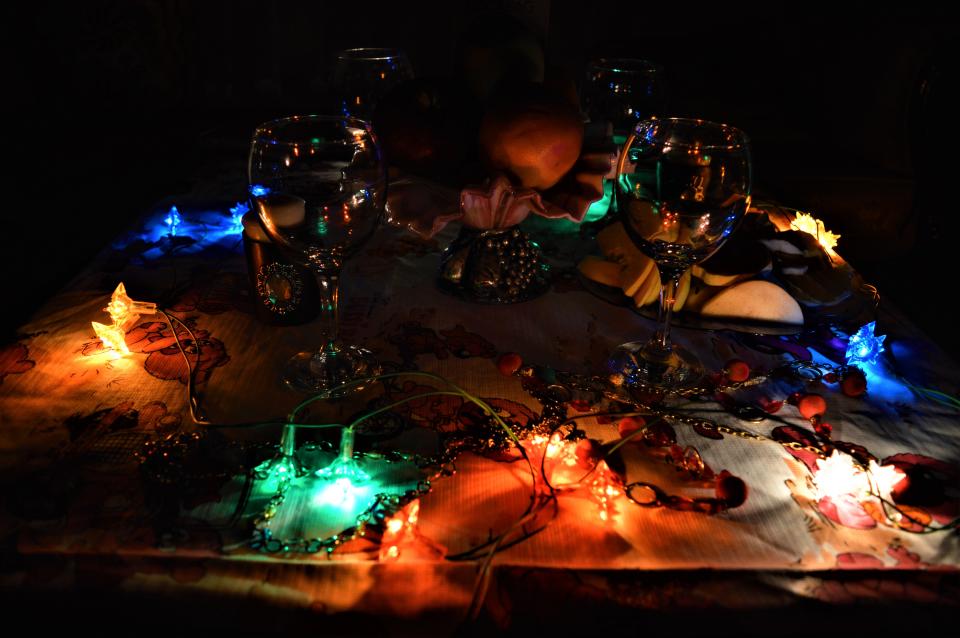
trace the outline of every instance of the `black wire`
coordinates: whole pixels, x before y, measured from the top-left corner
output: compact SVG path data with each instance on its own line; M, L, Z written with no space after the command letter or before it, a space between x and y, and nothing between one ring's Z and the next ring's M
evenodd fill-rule
M188 374L187 381L188 403L191 418L196 424L209 425L210 421L205 418L200 409L199 400L195 391L195 383L196 373L199 368L201 346L190 326L176 316L169 314L166 310L160 309L159 312L167 319L179 350L187 366ZM189 333L196 349L196 363L192 366L178 334L177 328L173 324L174 320Z

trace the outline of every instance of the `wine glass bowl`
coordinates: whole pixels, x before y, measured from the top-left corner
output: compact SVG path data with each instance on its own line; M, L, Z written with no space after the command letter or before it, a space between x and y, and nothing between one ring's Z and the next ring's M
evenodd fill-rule
M604 57L593 59L588 66L582 89L584 108L589 120L597 126L596 133L603 131L604 139L609 135L613 144L621 146L639 121L661 115L665 101L662 69L654 63L644 59ZM613 194L614 187L612 179L603 179L604 198L591 207L586 222L581 227L581 233L585 236L592 237L615 219L616 200Z
M653 339L644 344L637 342L622 345L611 360L612 368L629 381L660 387L681 387L695 382L701 371L695 356L670 342L670 320L679 280L690 267L712 255L735 230L749 206L751 187L751 162L748 138L737 128L696 119L671 118L641 121L627 140L618 163L616 195L620 219L628 236L640 251L655 261L662 281L658 330Z
M309 115L285 118L265 123L256 129L251 146L248 167L250 195L266 235L295 261L310 268L317 277L326 332L324 348L316 352L302 352L291 360L285 374L285 382L295 389L313 393L331 390L341 384L377 374L379 368L371 352L358 346L343 344L338 339L339 282L344 261L354 256L381 222L386 194L386 171L377 140L366 122L349 117Z
M405 53L401 49L387 48L353 48L339 52L334 72L334 88L340 100L340 107L343 114L368 119L372 114L377 102L382 98L395 86L414 77L413 69Z
M614 136L627 136L639 120L661 115L664 99L661 67L644 59L622 58L596 58L589 64L583 93L586 110L592 121L607 121L612 125Z

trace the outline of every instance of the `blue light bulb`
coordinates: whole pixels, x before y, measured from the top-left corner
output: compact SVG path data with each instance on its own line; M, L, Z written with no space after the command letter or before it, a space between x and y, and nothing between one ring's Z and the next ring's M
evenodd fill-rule
M855 334L850 337L845 355L847 365L870 364L876 364L880 355L885 349L883 343L887 335L875 336L875 321L861 327Z

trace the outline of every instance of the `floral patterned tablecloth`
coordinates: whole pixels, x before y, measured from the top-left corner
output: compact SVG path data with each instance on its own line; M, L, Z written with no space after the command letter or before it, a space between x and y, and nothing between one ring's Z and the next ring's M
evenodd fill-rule
M279 384L280 369L291 354L318 341L318 324L272 328L255 320L239 234L226 210L180 205L183 223L171 237L163 210L146 217L135 231L119 239L0 349L0 467L5 487L0 514L1 588L9 592L107 589L132 595L236 599L309 617L317 613L398 626L428 617L448 629L459 623L477 587L478 561L447 560L489 539L517 518L530 501L529 478L515 456L464 452L455 461L456 471L421 497L417 532L394 561L382 562L372 542L317 555L271 554L249 544L249 520L224 524L232 509L222 481L197 486L174 526L162 525L140 477L137 454L145 443L194 429L187 407L187 371L170 325L161 316L143 317L125 336L132 355L117 359L105 352L90 327L120 280L133 298L155 301L188 324L196 336L197 381L205 412L215 423L250 422L285 414L300 398ZM496 553L484 613L502 628L523 609L535 618L548 611L531 607L546 598L555 619L582 605L646 609L776 609L802 601L848 603L866 600L957 604L960 543L955 532L926 534L891 522L860 502L818 501L809 476L816 457L778 444L690 429L677 429L679 443L695 446L712 468L732 470L751 490L744 506L715 515L638 507L621 497L609 522L599 521L595 504L580 491L560 496L552 521L537 533ZM513 376L501 376L495 364L500 353L515 352L546 370L600 372L610 350L623 341L647 338L654 324L628 308L613 305L586 291L572 268L576 257L591 248L563 222L531 229L555 265L553 291L538 299L514 306L476 305L441 294L433 285L441 248L454 230L427 241L395 228L384 228L345 272L342 310L343 338L370 346L389 369L433 371L488 400L516 423L535 419L542 408ZM871 371L867 396L853 399L822 382L811 388L825 396L834 440L865 447L880 460L912 471L926 492L909 512L934 526L957 518L960 463L960 412L918 397L898 379L956 394L959 368L885 303L876 323L897 361ZM733 357L764 371L790 360L838 361L842 356L823 334L777 337L678 328L674 334L715 371ZM405 427L441 430L468 428L459 396L409 403L398 414ZM781 441L812 438L808 423L786 405L774 420L746 423L714 409L710 418ZM653 480L690 495L702 495L705 485L678 483L673 470L639 446L626 446L627 480ZM617 439L616 424L586 418L581 425L589 435L603 441ZM225 433L224 437L276 441L276 429ZM764 400L783 400L775 387ZM416 391L411 380L399 392Z

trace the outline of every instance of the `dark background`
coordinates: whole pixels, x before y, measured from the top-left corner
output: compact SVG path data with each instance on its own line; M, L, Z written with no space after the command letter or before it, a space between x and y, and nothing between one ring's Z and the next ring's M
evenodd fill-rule
M956 83L957 24L947 9L913 3L887 9L876 3L792 4L781 6L723 3L505 2L376 4L364 2L190 2L138 0L64 4L23 3L4 6L6 145L3 339L9 338L23 321L113 238L160 199L188 191L218 162L242 166L248 135L256 123L275 116L317 110L336 50L353 46L399 46L406 50L418 75L449 74L460 34L478 12L500 6L529 22L544 40L548 64L579 80L590 56L606 52L651 59L664 66L671 114L725 121L746 130L753 140L758 193L813 212L842 234L841 253L956 357L959 345L947 307L955 293L953 186L947 158L954 153L956 102L946 89Z

